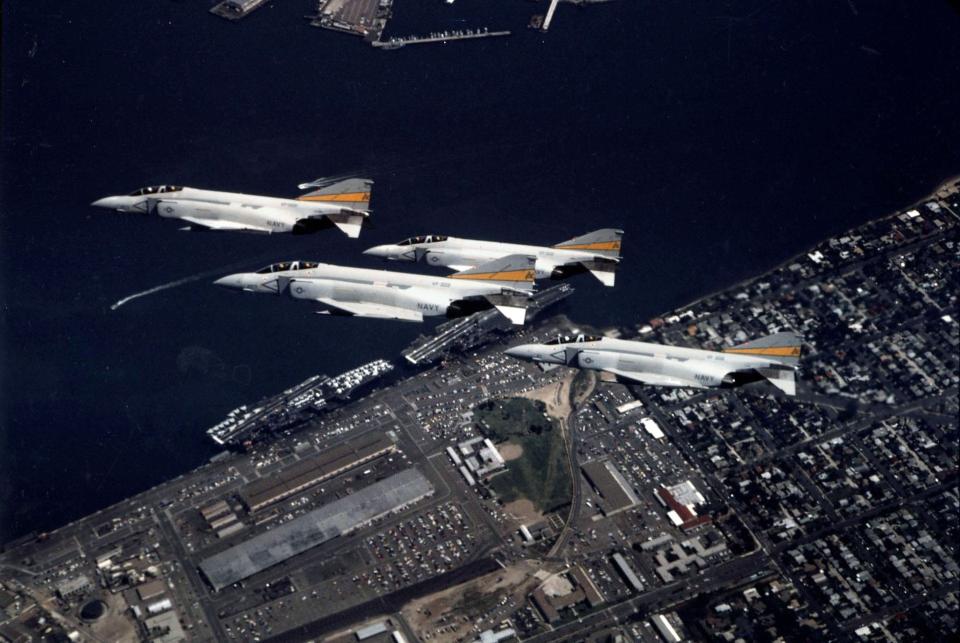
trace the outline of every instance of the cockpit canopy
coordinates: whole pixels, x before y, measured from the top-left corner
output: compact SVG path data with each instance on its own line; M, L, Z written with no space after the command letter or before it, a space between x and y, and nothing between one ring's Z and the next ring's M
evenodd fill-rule
M569 335L561 335L545 343L547 345L555 345L573 343L577 343L592 342L602 340L601 336L579 334L575 336Z
M424 235L420 236L412 237L399 242L397 245L403 246L446 241L448 237L444 235Z
M290 262L281 262L269 265L257 271L257 274L267 274L276 272L280 272L311 269L317 267L318 263L314 262L300 261L292 261Z
M183 189L182 186L163 185L165 186L157 186L143 187L133 192L128 196L138 196L158 194L179 191Z

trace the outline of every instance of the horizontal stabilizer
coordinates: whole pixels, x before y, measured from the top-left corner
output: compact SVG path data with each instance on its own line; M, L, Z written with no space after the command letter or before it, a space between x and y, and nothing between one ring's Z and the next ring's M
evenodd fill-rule
M554 248L566 250L579 250L595 253L614 258L619 258L622 244L623 231L618 229L600 229L571 239L555 245Z
M526 308L523 307L500 305L495 305L496 310L503 314L512 324L521 326L525 324Z
M358 238L365 218L365 215L349 212L342 212L326 215L334 224L350 238Z
M301 184L300 188L313 187L320 188L300 196L297 200L342 205L344 208L364 212L369 210L373 180L361 178L351 178L330 183L324 183L322 179L309 183Z
M789 366L796 366L799 362L802 346L802 338L796 333L789 331L784 331L731 347L722 350L726 353L761 357Z
M580 262L587 270L605 286L612 288L615 284L616 270L619 264L619 260L614 259L600 258L601 259Z
M615 284L616 273L612 271L594 270L590 270L590 273L602 283L605 287L613 287Z
M796 396L796 383L795 372L790 369L773 369L761 368L756 371L779 389L790 396Z
M535 277L535 256L515 254L502 257L456 273L449 276L451 279L489 282L523 289L528 288L532 289Z
M328 313L372 318L391 319L414 322L423 322L423 315L418 312L398 307L381 304L339 301L331 298L318 298L317 301L330 309Z

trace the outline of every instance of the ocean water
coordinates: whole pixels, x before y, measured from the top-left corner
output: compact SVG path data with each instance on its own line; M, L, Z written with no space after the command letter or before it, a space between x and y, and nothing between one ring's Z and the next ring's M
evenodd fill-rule
M382 264L359 253L366 247L425 232L550 244L601 226L625 228L625 259L613 291L582 277L562 312L598 326L630 325L770 267L822 238L918 199L960 168L959 15L944 2L619 1L581 9L561 5L548 35L524 29L530 13L544 10L544 3L398 0L389 35L473 27L514 30L509 38L378 51L349 36L309 28L301 18L314 4L307 0L276 1L236 25L207 15L204 3L175 1L76 3L35 0L4 5L0 215L0 541L57 526L192 468L216 453L203 432L227 411L320 372L335 373L377 357L394 358L423 328L384 321L316 317L305 303L227 292L210 285L211 275L110 310L111 304L135 292L201 274L216 275L293 257L371 267ZM178 232L176 223L91 209L93 199L153 184L172 183L264 194L295 195L298 182L349 171L374 177L373 224L356 242L332 231L302 238Z

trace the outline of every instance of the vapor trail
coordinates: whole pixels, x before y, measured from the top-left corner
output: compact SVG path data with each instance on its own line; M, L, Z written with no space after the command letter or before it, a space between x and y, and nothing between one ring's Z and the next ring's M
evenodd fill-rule
M115 310L133 300L153 294L162 291L214 276L233 269L244 266L249 264L249 262L245 262L238 264L234 264L206 271L190 276L170 282L153 287L143 291L132 294L119 300L110 306L110 310Z
M125 297L112 304L109 310L114 310L133 300L161 291L189 283L203 278L211 273L207 272L160 285Z

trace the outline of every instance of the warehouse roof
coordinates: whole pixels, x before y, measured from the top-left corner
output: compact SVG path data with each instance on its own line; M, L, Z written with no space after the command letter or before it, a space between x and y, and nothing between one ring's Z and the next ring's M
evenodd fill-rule
M415 468L407 469L352 494L323 506L266 532L262 533L203 560L199 567L213 587L218 590L282 562L309 549L355 529L378 517L388 514L431 494L433 490L431 483Z

